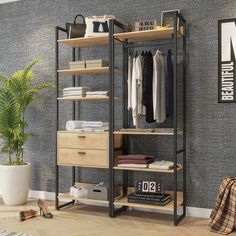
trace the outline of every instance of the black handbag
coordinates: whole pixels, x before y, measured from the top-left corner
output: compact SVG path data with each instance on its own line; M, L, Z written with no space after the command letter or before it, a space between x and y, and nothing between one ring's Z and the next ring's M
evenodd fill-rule
M84 16L79 14L79 15L76 16L74 20L74 23L66 23L67 37L68 39L73 38L77 38L84 37L86 29L85 19ZM83 23L76 23L76 21L77 17L81 17L83 21Z

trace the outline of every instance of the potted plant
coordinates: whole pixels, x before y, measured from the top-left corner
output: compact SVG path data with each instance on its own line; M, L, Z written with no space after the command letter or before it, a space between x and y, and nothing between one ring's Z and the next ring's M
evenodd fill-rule
M40 58L36 58L24 68L14 73L9 77L4 74L0 74L0 76L3 80L3 86L0 90L0 138L2 141L1 151L8 154L8 162L0 164L0 190L3 200L6 205L20 205L25 203L27 199L31 180L31 164L23 160L23 152L24 144L28 141L30 136L25 130L28 126L25 120L25 112L30 105L38 100L39 93L43 88L53 87L53 84L49 83L41 83L36 85L32 85L35 81L34 75L31 68L42 59Z

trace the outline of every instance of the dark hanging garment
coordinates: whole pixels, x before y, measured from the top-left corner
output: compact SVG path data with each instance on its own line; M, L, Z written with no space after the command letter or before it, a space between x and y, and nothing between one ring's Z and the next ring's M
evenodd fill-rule
M146 110L146 122L151 123L155 121L153 118L153 57L151 52L149 51L143 58L143 80L142 87L142 104L145 106Z
M166 111L167 117L173 117L173 99L174 101L173 92L173 65L172 61L171 50L168 50L167 57L167 63L166 80Z

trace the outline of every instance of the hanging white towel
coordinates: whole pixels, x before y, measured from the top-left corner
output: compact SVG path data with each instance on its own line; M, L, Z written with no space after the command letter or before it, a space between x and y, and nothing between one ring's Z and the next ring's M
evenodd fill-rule
M164 67L164 63L161 51L157 50L155 55L153 57L153 109L154 119L157 123L161 123L165 121L166 119L165 97L165 78Z

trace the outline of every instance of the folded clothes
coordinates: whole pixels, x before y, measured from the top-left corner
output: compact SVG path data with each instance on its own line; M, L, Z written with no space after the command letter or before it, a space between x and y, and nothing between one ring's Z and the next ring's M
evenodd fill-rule
M120 160L153 160L153 157L151 156L140 154L130 154L128 155L121 155L117 156L117 159Z
M118 164L148 164L152 162L154 160L152 159L144 159L146 160L135 159L137 160L133 159L131 160L118 160Z
M147 168L148 166L148 164L119 164L116 166L120 167L124 167L137 168Z
M66 87L68 88L64 88L63 91L88 91L91 89L88 87Z
M108 122L96 121L84 121L82 126L85 127L102 127L109 126L109 123Z
M89 96L96 95L108 95L109 92L107 91L89 91L85 93L87 94L85 95L91 95Z
M109 130L109 127L83 127L81 130L81 131L86 132L103 132Z
M71 120L66 123L66 130L71 131L82 131L86 132L101 131L107 131L109 128L109 124L108 122L96 121L89 121L75 120Z
M159 169L166 170L173 169L174 167L174 162L162 160L163 161L156 161L148 165L150 166L147 166L151 169Z
M67 121L66 124L66 130L71 131L77 129L81 129L82 127L82 125L84 121L78 120L70 120L72 121Z

